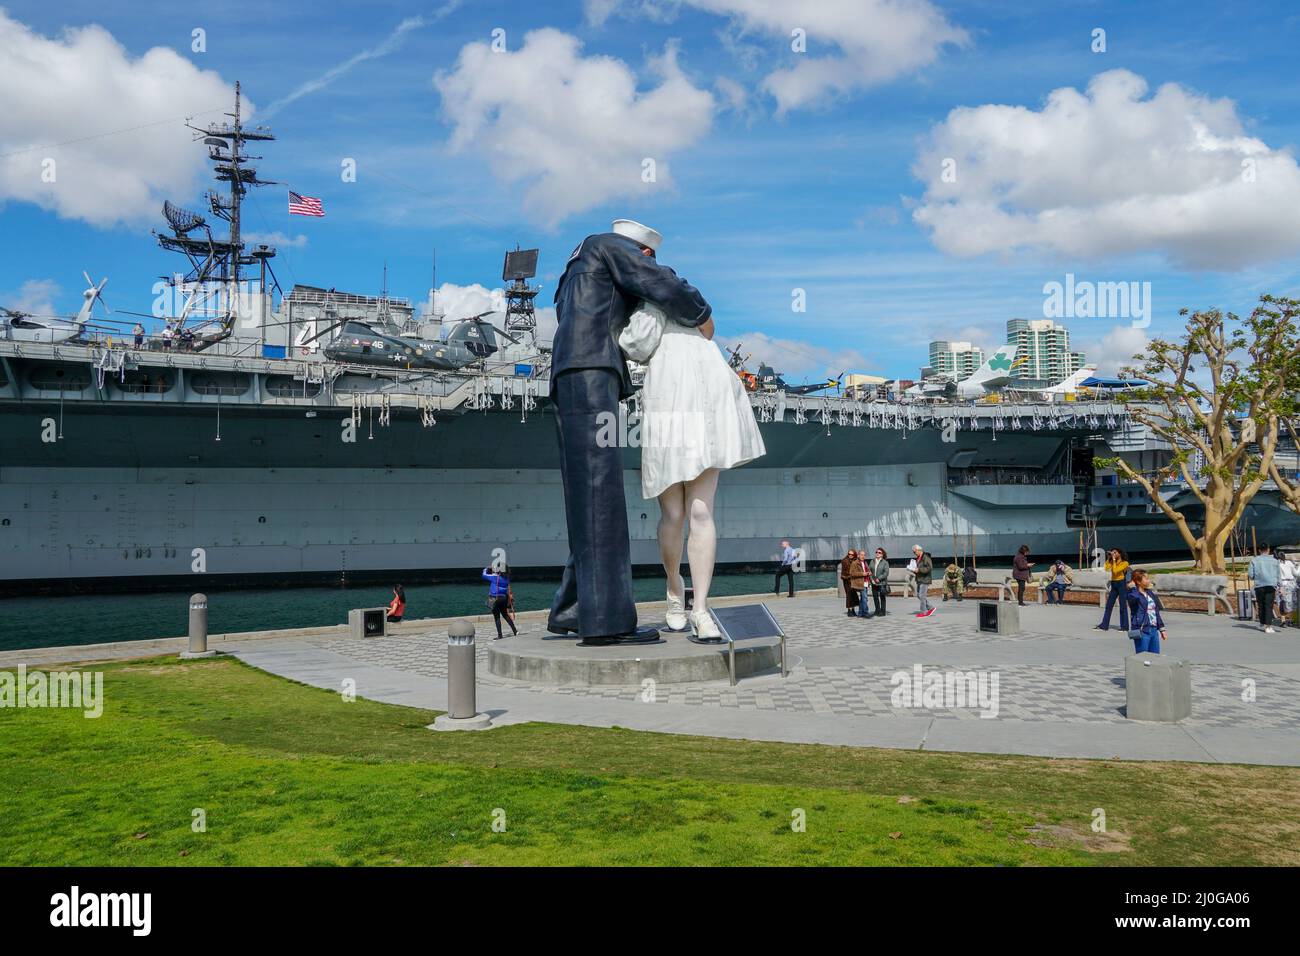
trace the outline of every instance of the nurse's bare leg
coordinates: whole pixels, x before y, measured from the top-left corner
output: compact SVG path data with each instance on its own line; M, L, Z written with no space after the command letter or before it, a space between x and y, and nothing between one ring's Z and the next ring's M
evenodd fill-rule
M660 517L658 528L658 538L662 561L667 580L668 592L683 599L685 586L680 573L683 546L685 541L686 503L684 483L678 483L671 486L659 495Z
M701 612L707 610L707 601L716 558L717 536L713 513L719 474L719 469L710 468L685 485L685 498L690 530L687 547L693 590L693 610Z

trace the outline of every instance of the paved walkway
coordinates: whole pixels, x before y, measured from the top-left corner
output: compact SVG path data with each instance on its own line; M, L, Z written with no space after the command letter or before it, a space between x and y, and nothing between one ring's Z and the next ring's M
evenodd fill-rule
M860 620L845 617L840 598L825 593L766 600L789 636L791 674L744 679L734 688L724 682L655 686L652 702L639 686L550 687L497 678L487 672L486 647L491 625L479 622L478 704L498 725L539 721L749 739L934 750L1081 757L1300 765L1300 630L1285 629L1272 636L1228 617L1171 612L1165 653L1192 661L1193 715L1177 725L1133 722L1125 719L1124 659L1132 647L1122 631L1098 632L1096 608L1031 606L1021 609L1023 633L1007 638L977 631L975 601L941 604L930 619L912 618L913 599L893 598L885 619ZM387 702L440 710L446 709L446 622L407 622L396 635L365 641L352 640L341 627L216 638L211 645L275 674L335 691L351 680L358 695ZM977 707L894 707L897 673L912 673L917 664L926 672L972 671L997 680L997 717L982 717ZM0 654L0 667L142 656L183 650L184 640L57 648ZM542 634L545 613L521 614L521 631ZM643 605L642 620L655 620L663 605Z
M1177 725L1142 723L1125 719L1124 658L1133 649L1122 631L1094 631L1095 609L1028 606L1021 610L1023 633L1009 638L980 633L975 626L975 602L941 604L932 618L915 620L908 611L914 602L896 598L886 619L848 619L836 597L811 596L769 603L790 638L791 675L750 678L732 688L726 682L656 686L651 703L641 686L549 687L497 678L487 673L486 642L480 640L478 705L500 724L540 721L763 740L1071 757L1179 760L1300 765L1300 631L1284 630L1271 637L1230 618L1171 612L1166 652L1193 662L1193 716ZM336 634L230 643L226 649L251 664L305 683L338 690L350 678L359 696L431 709L446 709L446 653L444 633L426 631L361 642ZM918 665L925 671L977 671L998 679L997 717L985 719L976 708L893 707L894 675ZM540 632L540 620L522 626Z

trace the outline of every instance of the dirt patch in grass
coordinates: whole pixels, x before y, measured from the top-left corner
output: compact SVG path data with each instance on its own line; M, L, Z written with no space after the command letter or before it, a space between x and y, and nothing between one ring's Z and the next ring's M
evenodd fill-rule
M1074 847L1097 853L1132 852L1131 837L1125 833L1114 831L1100 833L1074 826L1058 824L1036 824L1025 828L1031 835L1027 842L1035 846L1061 848Z

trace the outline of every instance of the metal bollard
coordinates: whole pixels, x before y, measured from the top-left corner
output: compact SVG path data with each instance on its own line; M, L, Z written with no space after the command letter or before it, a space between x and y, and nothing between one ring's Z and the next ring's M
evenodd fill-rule
M464 619L456 619L448 628L447 656L448 660L447 692L448 712L436 718L430 729L441 730L470 730L485 729L490 726L490 717L485 714L479 714L476 709L476 657L475 630L472 623Z
M476 661L475 630L471 622L459 618L448 627L448 713L452 719L463 719L473 717L476 712Z
M215 656L217 652L207 650L208 628L208 600L205 594L200 593L191 595L189 602L188 649L179 655L183 659L205 658Z

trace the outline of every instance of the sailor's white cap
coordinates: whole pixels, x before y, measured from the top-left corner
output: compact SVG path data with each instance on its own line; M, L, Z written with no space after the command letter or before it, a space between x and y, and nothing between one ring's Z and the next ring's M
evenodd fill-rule
M653 250L657 251L662 241L662 235L655 230L641 223L628 219L615 219L612 224L612 231L617 234L625 236Z

